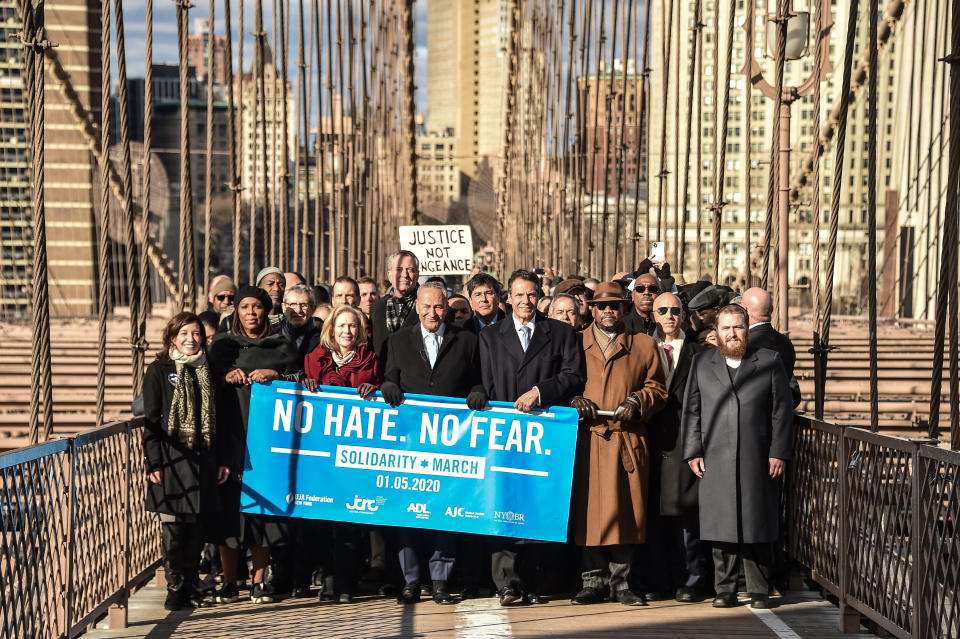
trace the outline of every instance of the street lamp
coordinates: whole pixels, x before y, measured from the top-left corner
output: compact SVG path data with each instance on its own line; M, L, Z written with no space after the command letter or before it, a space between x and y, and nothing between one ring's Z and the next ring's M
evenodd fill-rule
M821 47L820 52L823 64L818 78L816 68L799 87L783 87L779 115L779 175L777 212L778 216L778 259L779 277L776 285L779 292L778 300L779 330L788 333L789 281L789 210L790 131L791 107L794 101L811 93L818 82L823 81L832 69L829 60L829 33L833 23L830 7L830 0L810 0L817 3L817 11L823 16L821 30L816 36L815 46ZM764 79L759 63L755 56L755 0L748 0L744 27L746 38L745 64L742 72L746 74L751 82L767 98L775 100L777 89ZM793 12L792 1L787 6L786 51L785 60L798 60L807 55L810 29L810 12ZM766 19L766 40L768 49L772 54L776 46L777 34L780 24L777 14L767 14Z

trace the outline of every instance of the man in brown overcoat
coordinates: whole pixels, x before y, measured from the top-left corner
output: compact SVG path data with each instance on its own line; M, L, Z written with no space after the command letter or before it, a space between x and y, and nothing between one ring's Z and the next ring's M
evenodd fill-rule
M614 282L601 283L589 305L595 322L579 335L586 381L583 395L570 402L581 414L581 428L578 440L573 503L574 542L582 548L582 590L571 600L575 605L602 602L607 596L626 605L646 605L643 597L629 591L628 579L635 546L645 542L645 518L649 464L646 424L654 414L665 406L667 397L662 366L655 341L649 336L626 329L623 322L626 299L621 285ZM598 411L611 411L613 416L599 416Z

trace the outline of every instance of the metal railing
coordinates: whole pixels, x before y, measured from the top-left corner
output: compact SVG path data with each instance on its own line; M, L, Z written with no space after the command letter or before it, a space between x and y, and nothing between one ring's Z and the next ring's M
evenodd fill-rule
M122 627L127 621L127 600L131 590L148 579L160 562L160 528L143 509L146 477L141 435L142 418L131 422L114 423L68 439L57 440L0 455L0 636L43 639L78 636L99 617L109 612L112 627Z
M960 452L938 448L926 442L876 434L864 429L840 426L797 416L794 463L790 464L787 509L790 557L810 570L813 580L839 599L842 632L857 632L861 615L898 638L960 638L960 604L957 586L960 569L960 543L955 526L960 514L959 490Z

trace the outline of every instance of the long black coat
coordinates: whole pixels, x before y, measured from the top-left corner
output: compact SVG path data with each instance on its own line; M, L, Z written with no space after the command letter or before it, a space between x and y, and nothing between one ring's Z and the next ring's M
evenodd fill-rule
M572 397L581 392L585 381L582 372L582 355L572 327L560 321L547 318L537 312L534 329L527 351L523 350L511 315L482 330L479 335L483 385L490 400L512 402L535 386L539 389L542 406L567 405Z
M215 512L219 509L217 481L217 442L214 438L213 448L207 448L200 442L197 449L191 449L179 440L171 437L167 432L168 417L176 383L176 367L173 361L165 359L152 362L145 372L143 392L145 420L143 440L147 472L163 471L163 482L160 486L148 481L145 507L147 511L169 514L195 514ZM200 391L195 383L194 392L199 404Z
M386 306L388 297L384 297L374 303L371 307L370 313L371 335L371 345L379 360L384 364L387 360L389 339L391 335L387 328L386 319ZM410 310L401 325L401 329L410 326L420 326L415 304Z
M793 399L793 407L798 406L801 400L801 395L799 387L794 375L796 356L795 348L789 337L774 329L770 323L762 323L749 330L749 337L748 352L763 348L777 352L780 356L782 363L787 374Z
M402 328L390 336L386 369L384 380L398 384L404 393L421 394L465 398L470 392L482 390L479 353L476 337L471 331L447 324L434 367L430 368L419 321L415 325Z
M697 507L697 479L683 458L683 441L680 428L684 394L694 356L705 348L697 342L695 334L691 332L685 336L681 350L674 354L677 364L667 386L668 395L666 406L652 417L648 431L651 450L650 454L651 464L650 508L656 507L656 500L659 496L659 513L665 516L679 516L684 512Z
M716 348L699 354L694 358L687 382L682 419L684 438L683 461L699 457L704 458L705 474L699 484L700 535L703 540L738 543L768 543L777 539L779 515L779 480L769 476L769 458L791 460L793 417L788 379L778 354L766 349L759 349L746 356L739 367L735 380L731 382L725 359Z

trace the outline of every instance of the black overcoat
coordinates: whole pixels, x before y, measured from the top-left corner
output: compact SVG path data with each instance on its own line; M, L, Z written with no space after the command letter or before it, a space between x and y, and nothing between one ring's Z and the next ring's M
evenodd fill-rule
M780 355L781 361L787 374L793 399L793 407L797 407L802 400L799 386L794 375L796 356L795 348L789 337L773 328L769 322L754 325L749 331L748 353L754 350L765 348L776 352Z
M217 481L217 437L209 449L199 442L194 450L176 438L171 437L167 432L168 417L177 380L175 363L169 359L158 359L149 365L145 373L143 390L145 425L142 433L147 473L163 471L163 484L147 482L145 507L147 511L169 514L195 514L215 512L219 509ZM199 388L195 383L193 390L197 399L197 412L199 417Z
M490 400L512 402L535 386L540 390L541 406L565 405L583 389L582 355L572 326L537 313L535 320L535 327L526 352L524 352L511 314L482 330L479 337L483 385Z
M667 386L668 396L666 406L652 417L648 431L651 453L651 465L650 508L657 507L655 500L659 496L659 513L665 516L678 516L689 510L697 508L697 479L683 459L683 441L680 427L684 396L687 380L694 356L705 348L697 342L695 334L691 333L685 335L681 351L675 355L677 364Z
M792 451L792 400L786 374L778 354L766 349L755 350L743 359L733 383L730 378L725 359L717 348L695 355L687 381L682 420L684 438L683 461L699 457L704 459L705 473L699 484L700 535L702 540L738 543L768 543L777 540L779 516L779 480L769 476L769 458L790 460Z
M387 330L386 317L386 306L388 297L384 297L375 302L371 307L370 315L371 335L371 346L381 363L385 364L387 360L387 352L391 333ZM419 317L414 303L401 324L401 328L412 326L419 326Z
M430 367L421 331L422 326L418 323L402 328L390 336L384 381L396 383L404 393L409 393L464 398L471 392L482 390L479 355L477 338L471 331L447 324L434 367Z

